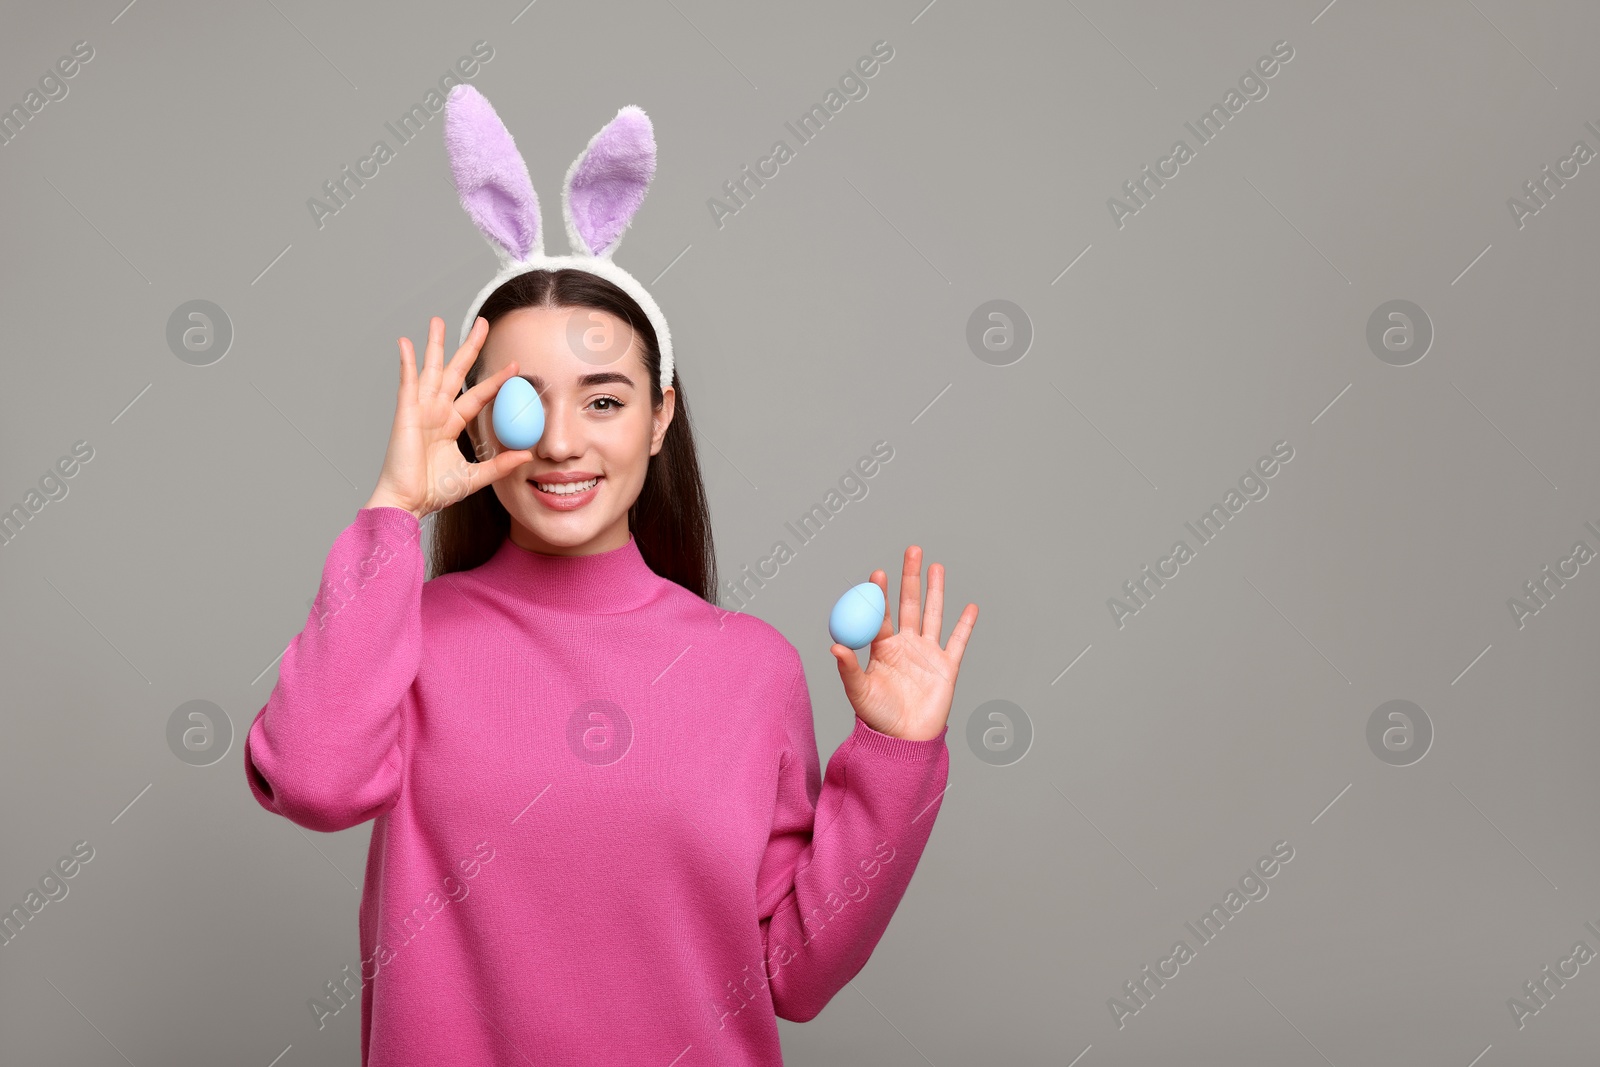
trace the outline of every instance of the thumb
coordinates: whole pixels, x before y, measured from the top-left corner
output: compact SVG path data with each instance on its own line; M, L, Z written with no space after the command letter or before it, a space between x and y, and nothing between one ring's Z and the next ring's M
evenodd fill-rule
M863 682L865 672L861 668L857 659L856 651L836 641L830 648L831 654L835 657L841 678L847 694L854 694Z
M517 467L529 461L532 455L530 450L501 451L488 459L478 462L468 462L465 468L465 476L459 480L465 483L466 489L459 499L464 498L501 479Z
M484 479L483 485L499 480L518 467L530 461L532 457L531 450L523 449L519 450L510 450L499 452L486 463L477 465L488 474Z

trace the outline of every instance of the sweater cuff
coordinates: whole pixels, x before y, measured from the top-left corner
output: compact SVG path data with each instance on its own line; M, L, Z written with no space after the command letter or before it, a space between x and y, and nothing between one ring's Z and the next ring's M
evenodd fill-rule
M386 506L358 509L357 522L364 524L370 529L398 532L414 538L420 531L420 523L412 513L402 508Z
M923 762L933 760L945 749L948 723L935 738L917 741L894 737L875 730L858 717L856 720L852 738L857 748L890 759L909 762Z

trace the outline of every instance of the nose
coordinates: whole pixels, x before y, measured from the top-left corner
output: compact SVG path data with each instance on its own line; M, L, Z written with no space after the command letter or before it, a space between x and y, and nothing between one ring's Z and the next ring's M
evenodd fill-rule
M558 402L548 389L540 398L545 407L545 424L543 434L534 449L541 458L554 462L559 462L582 452L581 425L575 414L569 410L567 405Z

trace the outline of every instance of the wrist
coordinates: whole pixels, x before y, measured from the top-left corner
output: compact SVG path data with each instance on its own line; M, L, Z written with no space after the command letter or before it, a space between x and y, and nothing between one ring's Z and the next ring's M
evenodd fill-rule
M930 724L898 725L889 729L879 729L857 715L857 727L862 728L880 737L911 743L921 743L943 739L947 733L947 724L941 723L936 730Z

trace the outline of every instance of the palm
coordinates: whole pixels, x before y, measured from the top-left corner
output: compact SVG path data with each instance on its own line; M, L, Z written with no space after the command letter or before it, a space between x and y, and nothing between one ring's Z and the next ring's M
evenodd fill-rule
M458 441L463 429L484 410L505 380L518 371L514 360L465 392L461 392L466 375L478 357L488 331L487 322L480 317L448 365L444 362L444 322L433 316L421 373L417 371L414 350L408 338L400 338L400 382L393 428L374 499L410 510L418 516L436 511L492 483L532 457L529 450L498 450L484 441L479 454L488 456L476 463L463 456Z
M461 453L457 441L466 423L456 412L450 400L440 394L429 397L418 397L411 408L402 412L400 420L403 431L398 443L395 470L410 486L423 487L430 498L442 497L444 484L463 477L470 464Z
M417 454L421 462L417 472L425 481L431 499L448 501L453 495L453 487L470 482L473 463L463 456L458 443L459 437L466 424L452 401L441 394L419 404L418 414L420 419Z
M977 604L969 603L958 619L945 649L939 646L943 610L944 570L937 562L929 568L927 605L924 611L920 589L921 549L914 545L906 549L901 579L898 632L891 626L886 573L874 570L870 580L884 590L886 607L882 626L870 645L868 667L860 668L854 650L835 642L830 650L836 658L846 695L861 720L878 732L910 740L926 740L939 736L948 721L961 659L978 613Z

